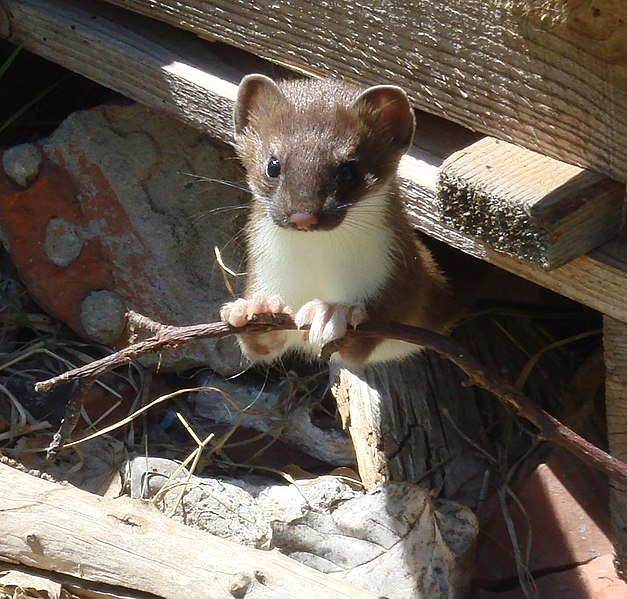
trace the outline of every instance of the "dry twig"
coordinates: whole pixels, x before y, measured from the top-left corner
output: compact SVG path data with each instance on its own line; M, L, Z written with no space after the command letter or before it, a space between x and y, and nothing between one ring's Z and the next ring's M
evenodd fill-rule
M401 340L431 349L454 363L468 376L471 383L490 392L506 404L512 406L518 414L539 428L539 438L554 442L614 479L627 483L627 464L605 452L583 438L539 407L518 389L488 369L451 338L427 330L391 322L385 324L365 323L346 335L371 336ZM157 352L196 340L222 337L242 332L289 329L296 329L295 325L290 315L277 315L269 321L264 318L248 323L245 327L235 328L220 322L178 327L151 322L152 336L110 355L37 384L34 388L41 393L61 384L76 380L90 380L104 373L134 360L143 355ZM130 312L128 316L131 324L141 326L143 316Z

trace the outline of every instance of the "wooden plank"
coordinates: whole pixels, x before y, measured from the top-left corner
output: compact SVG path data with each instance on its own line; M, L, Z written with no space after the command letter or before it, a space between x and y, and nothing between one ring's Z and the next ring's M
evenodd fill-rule
M612 455L627 462L627 325L605 316L603 325L604 337L604 356L606 368L606 412L609 448ZM616 553L618 569L627 575L627 486L620 484L616 481L610 480L610 512L612 520L613 538Z
M424 167L416 157L409 155L402 161L403 191L407 198L406 206L415 227L435 238L471 255L484 260L537 284L590 307L623 322L627 321L627 237L622 235L587 254L574 259L568 263L549 271L496 251L484 242L455 230L438 219L436 209L435 172L433 176L433 189L429 184Z
M436 209L443 222L466 234L479 238L495 249L549 269L559 266L613 238L621 229L623 217L624 184L523 148L491 138L485 138L447 157L440 168L437 182L439 193Z
M314 2L307 0L184 0L108 0L113 3L190 30L207 39L223 41L277 63L309 73L339 76L361 82L391 82L405 87L417 107L504 140L514 142L547 155L627 181L627 4L618 0L596 0L593 7L587 2L562 2L550 4L556 15L543 15L543 2L487 2L483 0L445 0L375 3L365 0Z
M242 72L227 64L211 51L211 44L201 42L192 35L98 2L46 0L22 1L0 0L0 31L4 37L17 43L22 42L27 49L144 104L159 109L163 109L224 141L232 142L232 108Z
M375 598L375 594L309 568L276 551L263 551L240 545L172 520L151 505L127 497L109 498L93 495L69 485L63 486L0 463L0 560L69 575L80 581L91 581L97 590L106 590L101 585L113 585L113 590L130 597L163 597L171 599L231 599L237 597L265 599L285 597L349 599L355 597Z
M129 19L129 15L100 3L52 0L1 0L5 11L0 11L0 31L13 41L23 40L28 49L71 69L149 106L163 109L225 141L231 140L231 114L237 83L244 73L231 66L211 51L212 45L180 32L173 31L143 18ZM477 239L454 230L438 218L436 207L436 177L449 146L436 139L439 156L414 146L400 164L408 211L417 228L451 245L589 306L623 322L627 322L627 242L618 240L549 272L495 251ZM463 146L450 135L449 145L456 150ZM429 123L428 115L418 115L419 122Z

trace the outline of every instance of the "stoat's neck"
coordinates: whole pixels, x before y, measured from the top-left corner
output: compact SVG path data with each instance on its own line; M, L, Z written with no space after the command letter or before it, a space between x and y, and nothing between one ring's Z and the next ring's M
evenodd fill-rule
M386 186L372 193L350 208L343 222L333 230L305 232L277 227L267 215L256 214L250 227L249 236L250 270L252 291L261 291L282 296L287 305L296 310L306 302L315 298L334 303L352 303L366 301L376 296L385 285L392 272L395 250L395 234L389 225L390 187Z

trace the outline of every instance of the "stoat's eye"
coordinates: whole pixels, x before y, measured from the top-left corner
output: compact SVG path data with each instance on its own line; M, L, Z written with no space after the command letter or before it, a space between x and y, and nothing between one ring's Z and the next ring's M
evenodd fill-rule
M361 175L356 160L350 160L343 163L339 166L337 173L338 181L342 184L354 184L359 180Z
M281 164L278 158L272 157L269 161L266 166L266 175L270 178L277 178L281 173Z

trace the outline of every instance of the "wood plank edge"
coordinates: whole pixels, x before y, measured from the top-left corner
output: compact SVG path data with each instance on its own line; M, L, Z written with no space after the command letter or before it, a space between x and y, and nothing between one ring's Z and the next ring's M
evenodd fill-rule
M560 266L612 239L620 232L623 222L623 207L625 195L625 185L602 176L567 164L518 146L486 137L447 157L440 166L436 183L438 193L436 208L439 220L463 233L480 239L496 250L548 269Z
M625 399L627 391L627 324L605 317L603 321L603 333L604 355L606 370L606 413L609 449L612 455L623 460L627 460L627 403ZM621 485L618 481L610 480L610 513L617 566L623 573L627 575L627 485Z

